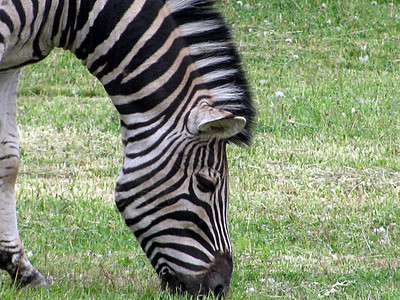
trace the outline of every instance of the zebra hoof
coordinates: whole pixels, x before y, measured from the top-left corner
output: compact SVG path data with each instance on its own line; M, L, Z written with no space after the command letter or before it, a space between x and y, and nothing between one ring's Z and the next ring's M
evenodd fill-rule
M8 272L11 277L13 286L22 288L27 287L31 287L35 288L42 287L48 287L49 285L46 280L44 276L33 267L29 260L26 256L23 251L15 253L11 253L6 251L0 251L0 268Z

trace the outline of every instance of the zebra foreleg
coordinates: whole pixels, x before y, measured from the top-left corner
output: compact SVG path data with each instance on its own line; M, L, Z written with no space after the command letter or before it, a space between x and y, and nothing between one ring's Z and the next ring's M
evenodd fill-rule
M21 286L38 286L47 285L44 276L37 271L31 264L24 252L24 249L19 236L17 223L16 208L16 202L14 192L14 187L17 175L19 164L19 145L17 136L16 119L16 110L17 86L19 75L19 71L9 71L0 73L0 268L6 270L11 276L15 284Z

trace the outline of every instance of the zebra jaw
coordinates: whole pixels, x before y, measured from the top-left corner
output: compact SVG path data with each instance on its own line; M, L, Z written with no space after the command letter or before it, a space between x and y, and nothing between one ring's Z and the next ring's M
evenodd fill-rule
M193 110L189 116L188 125L188 129L192 134L201 135L205 137L215 137L219 138L224 139L234 136L240 132L246 125L246 119L243 117L237 116L227 111L221 109L215 108L211 106L206 103L202 103L198 108Z

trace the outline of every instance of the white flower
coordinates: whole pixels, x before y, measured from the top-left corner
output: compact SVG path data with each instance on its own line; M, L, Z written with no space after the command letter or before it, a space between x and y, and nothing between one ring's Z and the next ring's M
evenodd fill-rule
M236 4L240 6L243 6L243 2L241 1L237 1Z
M266 37L268 34L268 32L266 31L263 32L264 37Z
M262 84L262 86L266 84L266 80L260 80L259 82L261 86Z
M269 277L268 278L268 283L272 284L276 282L273 278Z
M295 54L291 56L293 57L292 58L297 60L298 58L299 60L299 56Z
M351 114L354 114L356 112L355 108L351 108Z
M248 9L250 9L251 8L249 4L245 4L245 8Z
M386 232L386 230L384 226L380 226L382 227L372 229L375 231L373 232L378 232L382 233Z
M288 43L292 43L292 39L291 38L287 38L285 41Z
M331 25L331 19L328 19L326 22L326 24Z
M252 287L251 287L246 290L247 294L249 292L253 292L256 290Z
M328 6L324 3L322 3L321 6L322 9L326 9L327 7Z
M370 4L373 5L377 5L377 2L375 1L371 1Z
M274 96L277 98L284 97L285 96L283 92L279 91L275 92Z
M32 257L33 256L33 252L32 251L28 251L26 254L27 257Z
M360 45L360 49L363 51L366 51L367 46L365 45L361 46Z
M369 60L369 56L367 55L363 55L365 56L361 56L360 55L359 60L361 63L365 63Z

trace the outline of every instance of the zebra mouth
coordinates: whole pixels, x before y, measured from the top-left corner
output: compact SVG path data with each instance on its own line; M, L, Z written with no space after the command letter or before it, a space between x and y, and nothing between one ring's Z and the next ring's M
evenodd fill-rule
M212 288L208 283L210 276L203 276L199 278L182 275L178 276L170 273L171 272L164 272L166 273L161 275L162 285L163 288L170 291L171 293L180 295L184 296L185 292L192 296L199 297L206 296L212 294L217 298L215 299L220 299L226 295L228 289L226 284L219 284ZM217 274L215 273L211 273L211 278Z
M229 253L217 255L214 263L206 273L199 276L190 276L182 274L177 274L168 268L164 268L160 273L160 277L162 282L162 287L168 290L174 294L183 294L187 293L197 297L212 294L219 299L223 297L227 294L232 270L232 259Z
M174 293L179 294L189 291L189 290L182 280L179 279L177 275L173 274L169 269L163 269L161 273L160 274L162 288L165 289L169 290Z

